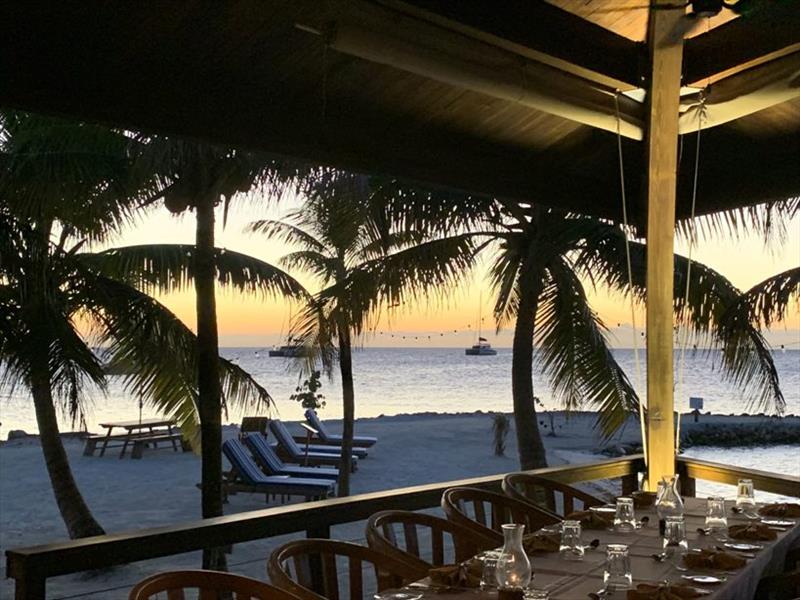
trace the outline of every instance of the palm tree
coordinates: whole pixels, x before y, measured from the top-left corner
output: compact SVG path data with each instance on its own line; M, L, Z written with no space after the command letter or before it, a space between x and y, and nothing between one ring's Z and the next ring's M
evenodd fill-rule
M140 282L162 290L193 282L196 296L198 408L200 419L202 458L201 496L203 519L223 515L222 464L222 390L217 361L219 353L215 290L216 283L231 282L241 288L251 288L297 296L303 292L302 287L280 270L244 255L219 251L215 247L215 208L224 203L224 215L233 196L268 189L274 191L287 187L306 171L304 167L278 161L253 153L187 140L140 135L132 141L140 169L157 176L166 207L175 214L194 209L196 217L196 241L192 250L178 246L140 247L116 252L120 274L126 272L140 278ZM204 550L203 568L224 568L224 553L219 549ZM161 276L172 278L162 283Z
M2 115L0 204L0 359L3 368L0 386L7 388L26 387L33 397L43 452L56 501L71 538L103 534L75 483L59 433L56 404L64 405L74 419L83 415L85 394L89 389L106 390L106 368L89 344L104 347L103 358L113 366L133 363L139 368L126 374L126 386L138 388L143 400L176 417L184 429L196 422L197 356L194 335L167 309L120 278L110 276L112 255L87 252L88 243L105 240L133 217L138 206L150 198L158 186L138 173L128 151L128 136L108 129L15 113ZM267 403L267 392L238 367L218 358L228 402ZM78 321L89 323L88 331L77 326Z
M521 468L532 469L546 466L546 456L537 421L533 385L534 344L538 347L543 371L550 381L555 395L568 410L586 405L598 408L601 430L609 436L638 405L638 396L608 347L605 326L588 303L583 281L625 293L633 293L639 302L645 299L646 245L629 238L619 225L598 218L505 200L448 194L437 190L414 189L397 181L384 179L372 185L374 192L387 206L388 220L405 231L436 233L480 229L474 233L496 240L494 245L481 244L476 250L493 252L489 280L496 296L494 314L498 329L513 319L512 395ZM722 318L726 310L736 304L742 293L718 272L694 262L687 282L687 258L675 255L675 308L679 321L723 350L723 364L731 378L748 386L750 394L763 404L771 401L780 410L783 399L767 345L757 328L747 321ZM717 231L727 222L724 217L704 222L708 230ZM628 273L628 251L632 272L630 289ZM692 292L685 298L686 285ZM770 223L770 214L761 222Z
M401 304L431 291L448 289L470 270L476 250L470 235L441 238L392 231L388 224L386 207L378 196L371 193L368 177L333 171L322 171L309 179L304 189L305 204L282 220L262 220L251 223L248 230L302 248L283 257L281 264L313 275L322 289L310 300L293 325L293 336L306 347L306 367L316 369L316 360L320 359L329 375L334 362L338 362L343 396L343 436L338 493L344 496L350 494L350 467L355 410L352 359L352 348L355 340L375 324L382 310Z

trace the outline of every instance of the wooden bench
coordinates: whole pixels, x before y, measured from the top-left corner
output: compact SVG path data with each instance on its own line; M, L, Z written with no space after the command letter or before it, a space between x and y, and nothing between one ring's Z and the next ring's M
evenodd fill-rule
M176 453L178 450L178 443L180 443L183 451L187 451L190 447L184 441L180 432L166 433L151 435L144 435L131 438L125 443L133 442L133 447L131 453L131 458L136 459L141 459L145 447L151 444L156 448L159 442L170 442L173 449ZM125 451L125 446L123 446L123 455Z
M115 448L126 447L129 442L138 435L147 435L146 433L140 434L134 434L125 433L108 436L104 434L100 434L90 435L85 438L85 446L83 456L93 456L99 442L101 444L100 455L98 456L103 456L107 448Z

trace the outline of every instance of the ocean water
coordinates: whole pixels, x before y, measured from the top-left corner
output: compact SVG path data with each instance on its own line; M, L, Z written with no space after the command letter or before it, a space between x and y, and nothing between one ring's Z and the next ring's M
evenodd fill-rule
M354 353L354 371L357 417L427 412L448 413L482 411L511 411L511 350L499 348L496 356L466 356L460 348L365 348ZM704 397L704 410L717 414L772 413L772 409L751 406L738 388L727 382L715 361L715 354L687 353L679 404L684 412L688 409L688 396ZM302 420L302 408L289 398L298 382L296 363L290 359L268 357L266 348L224 348L222 353L248 371L268 389L274 400L273 405L264 411L288 420ZM796 451L787 453L786 447L772 447L755 452L708 448L692 448L691 456L768 470L796 474L800 473ZM99 432L98 423L108 420L137 419L138 405L135 394L124 390L121 381L112 381L107 395L90 395L85 424L89 431ZM785 414L800 414L800 350L776 350L774 358L786 402ZM21 389L12 396L0 399L0 439L4 439L10 429L21 429L30 433L37 432L32 402ZM329 418L341 418L341 397L338 379L335 375L332 380L323 379L322 393L327 403L323 414ZM640 393L645 391L637 380L633 350L615 350L614 354ZM533 388L547 409L560 407L551 395L546 377L537 373ZM255 409L230 406L224 422L239 423L243 414L256 414ZM76 429L65 415L61 423L62 432ZM156 415L147 405L143 412L145 417ZM676 370L679 362L676 352Z
M427 412L446 413L484 411L511 411L511 349L499 348L496 356L464 356L463 348L366 348L354 352L354 373L357 417ZM699 353L687 353L679 404L683 411L688 410L688 397L695 396L704 397L704 410L718 414L772 412L769 407L764 409L750 405L739 389L726 382L713 357ZM291 359L268 357L266 348L224 348L221 353L253 375L270 393L275 402L268 410L286 420L302 420L302 408L289 398L298 382L297 364ZM86 421L89 431L98 431L98 422L138 418L138 405L135 393L125 391L121 381L112 379L107 395L89 394ZM23 389L0 399L0 439L4 439L10 429L21 429L32 434L37 431L32 403ZM778 351L773 354L786 402L785 414L800 414L800 350ZM327 403L323 413L329 418L341 418L341 396L338 379L335 372L332 380L323 379L322 393ZM645 373L641 384L637 382L633 350L614 350L615 356L639 392L643 393ZM560 407L551 395L546 377L539 374L535 364L534 390L547 409ZM239 423L242 414L253 414L255 409L230 406L226 422ZM63 416L61 423L62 431L73 430L69 418ZM144 416L154 416L153 410L145 405ZM679 362L676 352L676 370Z

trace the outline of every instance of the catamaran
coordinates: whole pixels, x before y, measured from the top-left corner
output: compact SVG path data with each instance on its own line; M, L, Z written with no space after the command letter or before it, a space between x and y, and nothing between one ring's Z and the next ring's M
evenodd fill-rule
M478 337L478 343L474 345L470 348L465 348L465 355L474 355L483 356L496 355L497 351L493 349L486 339L482 337Z
M482 318L480 312L482 308L482 293L479 299L479 312L477 321L478 337L478 342L470 348L465 348L465 354L472 356L492 356L497 354L497 351L493 349L487 339L481 336L482 331Z

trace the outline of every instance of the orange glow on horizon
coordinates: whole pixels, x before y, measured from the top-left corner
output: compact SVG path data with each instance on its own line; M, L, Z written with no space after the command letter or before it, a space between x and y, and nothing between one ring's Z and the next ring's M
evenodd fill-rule
M419 344L431 337L430 344L436 345L438 333L439 345L461 345L475 337L479 308L483 319L482 330L492 342L495 332L492 312L493 302L485 279L485 265L464 285L446 298L434 298L412 305L400 307L379 318L374 335L365 337L366 345L387 345L388 340L399 346L404 332L410 334L409 344L414 345L413 337L416 332ZM693 258L723 273L740 289L745 289L771 275L796 266L800 257L800 217L793 219L785 244L778 249L766 250L761 240L751 237L699 243L693 250ZM218 320L221 344L263 346L278 343L281 334L285 335L289 327L289 304L283 300L241 295L220 289L217 296ZM274 264L292 248L241 232L247 223L258 218L279 218L287 209L254 209L253 205L244 208L235 204L225 228L218 226L216 245L248 254ZM194 220L192 214L177 218L160 209L147 215L139 225L124 234L114 245L149 243L194 243ZM615 345L629 347L630 339L621 339L631 334L615 336L615 330L630 329L630 302L619 294L610 294L604 290L593 290L587 285L587 293L593 307L616 339ZM159 298L194 330L195 326L194 291L189 289ZM800 349L800 307L796 307L773 339L773 343L797 343ZM644 311L638 308L636 317L638 329L644 328ZM507 330L497 341L497 345L511 345ZM676 251L686 255L688 250L685 244L678 244ZM314 284L308 277L298 277L306 287ZM391 332L399 332L395 338L389 337Z

